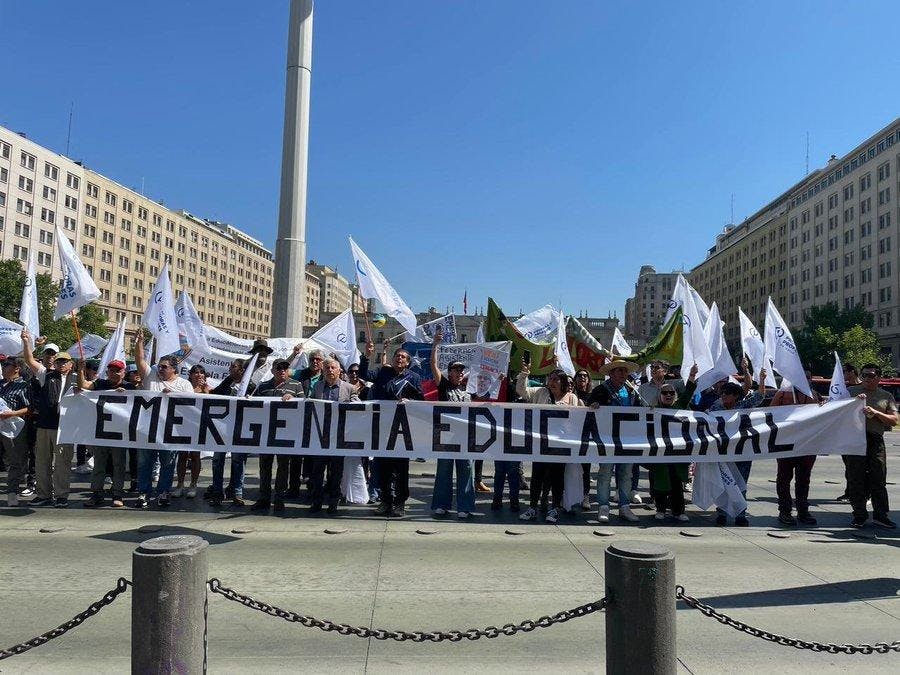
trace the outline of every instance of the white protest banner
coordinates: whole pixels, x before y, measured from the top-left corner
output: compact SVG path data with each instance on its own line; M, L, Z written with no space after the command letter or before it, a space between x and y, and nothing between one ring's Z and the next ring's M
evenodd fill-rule
M125 342L125 318L122 318L117 327L104 349L99 364L98 371L101 377L105 377L106 369L109 363L114 360L126 361Z
M766 350L766 358L772 361L774 368L796 388L807 396L811 397L812 393L794 341L790 331L770 297L767 305L764 342Z
M182 289L175 304L175 310L180 342L191 349L205 352L209 350L210 346L207 341L205 327L194 306L190 295Z
M844 375L841 361L836 351L834 352L835 360L835 365L829 389L829 400L833 401L849 399L851 396L847 387Z
M499 395L501 376L507 373L512 343L508 341L480 343L440 344L438 350L438 367L445 374L450 363L457 361L464 363L468 377L466 392L484 397L495 398Z
M72 358L81 358L90 359L94 358L102 352L108 343L108 340L91 332L81 336L81 340L71 346L66 350Z
M558 313L558 324L555 338L556 342L555 349L555 355L557 362L557 366L566 373L570 377L574 377L576 371L568 345L566 330L565 318L562 312Z
M611 350L614 354L626 356L632 354L632 349L617 326L615 328L611 343Z
M21 336L23 326L19 324L2 317L0 317L0 353L8 355L20 355L23 350L23 346Z
M168 272L168 263L165 263L151 292L146 309L142 318L142 325L147 327L156 340L157 352L158 357L177 353L181 348L178 325L171 285Z
M514 322L514 325L526 339L532 342L542 344L549 344L554 342L560 321L561 312L556 309L552 305L548 304L540 308L524 315Z
M19 315L19 320L29 331L34 339L40 336L39 310L36 277L35 258L35 251L36 247L32 247L29 256Z
M386 313L394 318L411 334L416 334L416 316L378 269L350 237L350 244L353 257L361 296L366 299L377 299L384 308Z
M244 354L248 353L253 344L253 340L246 339L231 335L211 325L204 324L204 331L209 347L227 352Z
M765 358L765 346L759 332L739 306L738 313L740 324L741 342L743 351L751 363L750 369L754 379L758 379L759 372L763 368L767 368L766 385L777 389L777 384L771 367Z
M457 340L457 333L456 329L455 318L453 314L448 314L418 326L414 335L405 332L405 341L410 341L424 343L431 343L438 326L442 331L442 343L446 344L455 343Z
M823 406L786 406L705 413L690 411L609 406L596 409L502 403L361 402L339 403L304 399L256 398L105 391L63 396L58 442L180 451L220 451L288 454L560 462L625 463L718 462L773 459L818 454L865 454L863 401L856 398Z
M57 245L62 276L59 282L59 293L54 314L54 321L60 318L100 297L100 292L77 255L65 233L57 225L56 230Z
M310 339L314 342L320 344L336 356L345 370L349 368L351 364L359 363L360 355L356 345L356 329L352 311L349 309L337 315L337 316L313 334Z
M179 361L178 370L179 376L187 378L191 367L195 365L202 365L207 374L207 380L210 385L215 385L228 376L231 364L236 358L246 361L251 357L247 354L239 354L211 348L206 352L192 350Z

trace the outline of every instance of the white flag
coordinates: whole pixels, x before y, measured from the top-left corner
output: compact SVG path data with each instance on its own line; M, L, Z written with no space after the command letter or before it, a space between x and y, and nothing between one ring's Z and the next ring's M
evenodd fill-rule
M632 349L625 339L618 327L615 327L611 345L611 351L615 354L623 356L632 355Z
M514 322L514 325L525 338L534 343L547 344L553 343L556 339L561 313L551 305L548 304L540 308L524 315Z
M557 361L557 366L565 372L569 377L574 377L576 371L568 346L563 313L559 311L556 338L555 354Z
M703 328L703 322L697 309L691 288L683 276L679 274L664 322L668 321L672 314L681 306L683 313L682 317L683 327L683 345L682 372L688 372L695 362L698 367L698 378L713 368L714 362Z
M738 306L738 313L740 324L741 341L743 352L749 360L751 373L756 380L761 369L765 367L767 371L766 380L766 385L773 388L778 388L771 366L765 358L765 346L758 331L750 320Z
M62 275L59 285L60 290L54 315L54 320L60 318L100 297L99 290L75 252L69 240L57 225L56 231L57 245Z
M714 367L701 376L697 378L697 388L700 392L711 386L717 381L728 378L734 374L736 370L733 360L728 350L723 331L724 324L721 320L717 304L713 301L704 330L714 361Z
M415 334L417 322L413 312L355 242L350 237L350 244L355 266L361 296L366 299L377 299L384 308L386 313L394 318L411 334Z
M794 387L806 395L812 398L812 393L795 344L790 331L770 297L768 301L766 315L764 342L766 350L766 359L771 361L775 369L792 383Z
M175 304L175 309L180 341L192 349L208 353L210 348L207 339L205 327L197 312L187 291L182 290Z
M38 297L36 280L35 257L35 248L32 247L29 257L25 280L23 290L22 299L19 316L20 322L30 331L33 340L40 336L39 313Z
M236 396L242 397L246 395L248 388L253 376L257 360L259 353L254 353L249 363L245 367L244 374L236 392Z
M705 327L711 312L711 308L707 305L697 290L688 284L694 304L701 321Z
M23 326L0 316L0 353L8 355L20 355L23 351L23 345L21 335Z
M92 359L102 352L107 345L109 341L101 336L92 333L88 333L81 336L81 340L70 346L66 351L72 358L76 358Z
M835 360L835 368L833 373L829 390L829 400L832 401L842 400L852 398L845 381L842 364L837 352L834 352Z
M476 333L475 340L476 344L484 344L486 341L484 331L484 321L480 322Z
M352 310L348 309L337 316L311 336L310 340L322 345L335 354L345 370L352 364L359 363L360 355L356 345L356 330Z
M147 327L156 340L157 348L157 354L161 356L177 353L181 349L178 327L171 286L168 273L168 263L165 263L153 288L145 311L142 320L142 325Z
M442 343L447 344L452 344L457 342L457 336L455 318L453 314L448 314L436 319L417 326L416 332L411 335L407 332L406 339L416 342L427 343L433 342L433 337L439 325L442 330Z
M120 360L125 362L126 358L125 345L125 318L121 319L114 332L104 349L98 369L100 376L105 378L106 369L109 363L114 360Z

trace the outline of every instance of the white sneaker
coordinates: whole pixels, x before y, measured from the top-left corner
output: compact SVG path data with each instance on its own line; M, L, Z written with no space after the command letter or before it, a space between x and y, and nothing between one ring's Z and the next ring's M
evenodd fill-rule
M183 488L181 487L176 487L170 492L169 496L172 498L179 498L181 497L183 492Z
M18 496L15 492L8 493L7 502L7 507L16 507L19 505L19 501Z
M610 507L607 505L600 505L598 511L598 521L602 523L609 523Z
M458 511L457 516L457 518L461 520L465 520L469 518L469 512L462 511Z
M192 499L196 497L197 489L196 491L196 486L190 486L187 490L185 494L186 497Z
M104 478L104 487L109 489L112 485L112 478L108 476Z
M684 485L684 491L691 493L693 490L693 479L685 484Z
M523 521L532 521L536 519L536 511L532 508L528 508L526 511L519 515L519 519Z
M86 465L91 469L93 469L94 465L94 459L91 455L91 457L88 457L86 461Z
M447 510L443 508L437 508L433 510L433 515L438 516L443 516L447 514Z
M557 508L550 508L545 518L545 522L553 524L557 523L559 516Z
M657 512L654 516L655 519L659 521L664 521L666 518L666 514L662 512Z
M625 505L626 506L620 506L619 511L619 517L629 522L638 522L639 518L632 512L629 506Z
M634 493L631 497L631 504L637 505L641 505L644 503L642 498L639 493Z
M680 522L689 522L690 518L685 514L683 513L677 516L676 515L676 520Z

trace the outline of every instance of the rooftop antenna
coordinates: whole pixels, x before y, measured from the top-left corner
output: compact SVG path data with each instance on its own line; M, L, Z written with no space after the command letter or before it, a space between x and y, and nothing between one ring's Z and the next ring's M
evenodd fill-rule
M809 175L809 131L806 134L806 147L805 168L806 172L805 175Z
M68 126L65 155L69 156L72 126L74 106L74 100L70 104L70 112L68 122Z
M145 179L143 176L141 179L141 187L140 192L141 196L144 196L145 192Z

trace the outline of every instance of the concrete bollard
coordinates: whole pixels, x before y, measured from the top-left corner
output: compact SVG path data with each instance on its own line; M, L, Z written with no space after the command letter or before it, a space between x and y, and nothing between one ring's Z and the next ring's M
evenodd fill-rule
M154 538L142 543L133 553L132 626L132 674L205 673L206 636L205 625L205 610L208 574L207 559L208 542L197 536L176 535Z
M605 554L605 579L608 604L606 610L606 672L613 675L643 673L658 675L676 673L676 615L674 554L664 546L640 541L624 541L607 547Z

